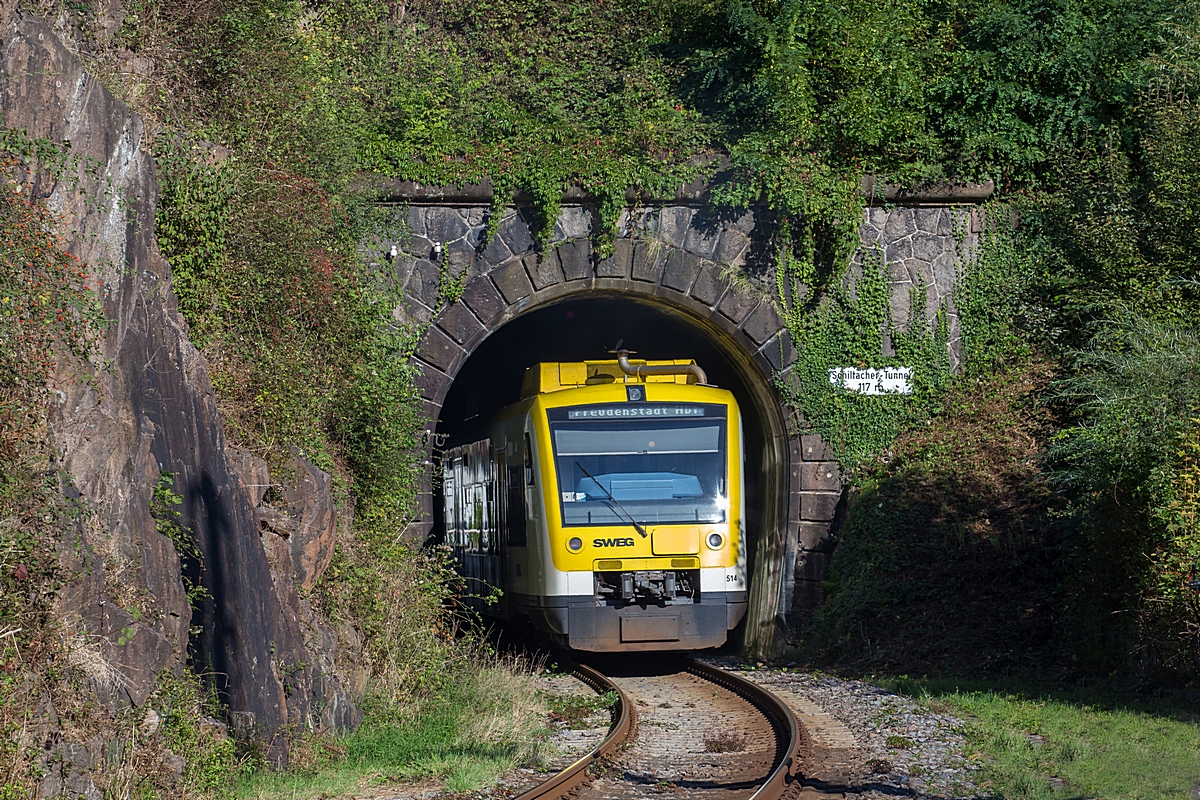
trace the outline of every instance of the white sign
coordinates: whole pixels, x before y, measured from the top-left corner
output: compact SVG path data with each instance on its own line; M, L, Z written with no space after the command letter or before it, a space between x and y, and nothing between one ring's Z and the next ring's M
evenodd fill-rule
M831 384L862 394L872 395L889 394L912 394L911 382L912 368L904 367L890 367L881 369L835 368L829 370Z

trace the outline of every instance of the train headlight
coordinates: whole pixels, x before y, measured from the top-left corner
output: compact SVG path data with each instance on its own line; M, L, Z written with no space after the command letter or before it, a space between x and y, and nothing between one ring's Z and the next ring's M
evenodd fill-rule
M709 548L715 550L720 550L724 543L724 537L719 533L713 532L708 535L706 541Z
M567 548L573 552L579 552L584 544L579 537L572 537L567 543Z

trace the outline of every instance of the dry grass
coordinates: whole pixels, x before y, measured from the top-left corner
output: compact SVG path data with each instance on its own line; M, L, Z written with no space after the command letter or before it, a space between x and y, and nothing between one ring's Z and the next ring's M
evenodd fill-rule
M543 754L544 739L538 734L544 731L549 710L546 700L538 690L537 677L541 665L513 657L479 656L472 666L474 685L474 711L460 735L464 740L496 745L515 744L514 763L531 764L537 763Z
M63 647L67 663L95 688L97 694L101 696L112 696L122 689L128 687L128 680L116 666L107 658L105 652L109 644L101 637L89 636L82 632L81 624L78 629L63 635L64 643ZM69 630L72 626L63 626Z

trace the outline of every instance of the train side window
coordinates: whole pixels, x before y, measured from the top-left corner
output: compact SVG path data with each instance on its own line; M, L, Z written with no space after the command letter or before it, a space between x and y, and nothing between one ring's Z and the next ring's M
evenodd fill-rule
M507 540L509 546L523 547L527 545L525 494L522 470L520 466L508 467L507 480L507 507L506 512Z
M531 443L529 434L526 432L524 435L524 461L526 484L532 486L535 482L533 464Z

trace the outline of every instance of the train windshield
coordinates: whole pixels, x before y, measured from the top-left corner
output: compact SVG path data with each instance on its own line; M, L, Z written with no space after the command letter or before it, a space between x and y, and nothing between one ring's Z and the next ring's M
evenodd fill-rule
M564 526L628 525L630 516L640 524L713 523L725 522L728 504L725 407L717 405L624 404L550 409L550 422Z

